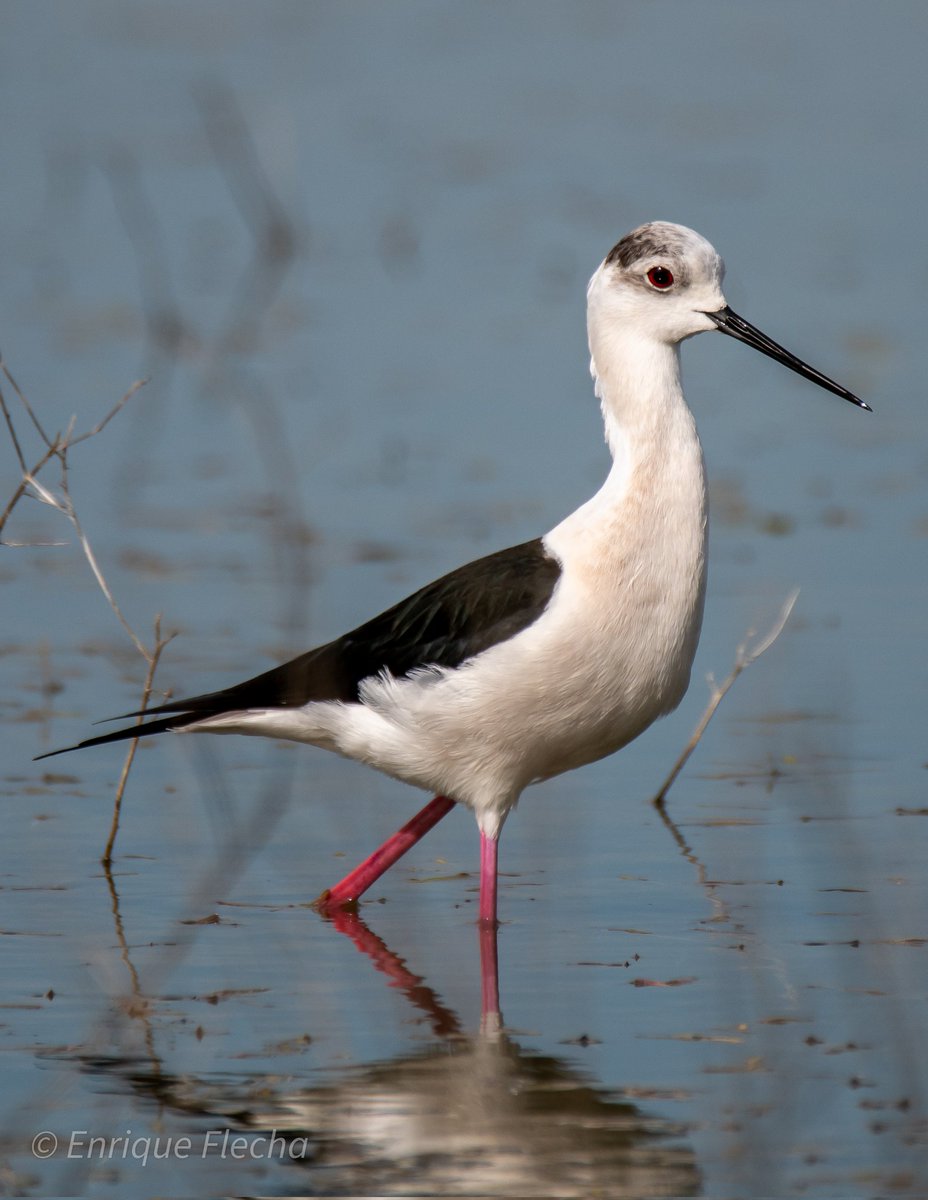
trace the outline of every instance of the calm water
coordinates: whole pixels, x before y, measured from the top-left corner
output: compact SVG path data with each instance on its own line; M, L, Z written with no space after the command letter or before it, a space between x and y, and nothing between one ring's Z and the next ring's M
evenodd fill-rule
M151 379L101 435L71 451L70 488L82 521L127 618L147 641L156 612L178 636L165 651L156 684L179 693L220 687L352 625L460 561L543 532L597 487L607 464L585 362L585 279L621 233L652 216L686 222L726 255L732 306L875 405L863 415L726 340L704 337L684 347L688 394L699 420L713 487L712 575L694 686L680 711L616 758L531 791L505 830L498 956L502 1022L481 1020L476 833L468 813L455 813L375 889L355 921L323 922L307 903L423 803L411 790L306 748L179 738L141 748L131 774L111 876L99 866L123 755L114 748L33 764L32 755L84 736L92 720L137 706L145 667L106 605L63 517L25 500L7 526L0 572L4 812L0 1021L3 1187L22 1194L915 1196L926 1194L926 675L923 664L928 488L921 359L925 96L922 5L834 5L547 3L6 3L0 57L4 173L0 305L4 359L48 429L90 428L140 376ZM768 627L793 585L802 595L779 643L740 679L670 797L670 823L647 804L702 711L707 671L723 677L748 626ZM28 462L43 448L3 382ZM17 460L4 435L2 504L18 482ZM58 1138L49 1158L29 1151L41 1130Z

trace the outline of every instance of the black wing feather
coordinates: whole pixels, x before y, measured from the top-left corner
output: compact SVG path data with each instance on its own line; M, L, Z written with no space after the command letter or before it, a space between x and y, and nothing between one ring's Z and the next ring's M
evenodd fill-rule
M357 702L361 681L385 671L399 678L427 665L452 668L493 645L510 638L531 624L547 606L561 572L558 562L548 554L539 538L468 563L431 583L363 625L337 639L231 688L151 708L143 715L177 714L91 738L66 749L76 749L180 728L209 716L245 709L301 706L312 701Z

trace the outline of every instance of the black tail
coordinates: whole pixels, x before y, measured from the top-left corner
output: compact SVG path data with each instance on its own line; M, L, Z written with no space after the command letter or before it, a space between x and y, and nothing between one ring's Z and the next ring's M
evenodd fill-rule
M129 727L86 739L74 745L37 756L34 761L79 749L181 729L211 716L247 709L298 706L314 699L352 700L357 698L357 680L337 674L337 643L330 643L251 679L227 689L173 701L139 712L129 712L111 720L122 720L136 717L159 718L142 721Z
M146 722L140 722L132 726L84 740L76 744L36 756L33 761L39 760L80 749L117 741L137 738L182 728L202 718L203 714L192 713L185 713L174 716Z
M126 720L133 717L156 717L160 719L140 721L129 727L86 739L74 745L37 756L34 761L84 748L181 729L208 717L252 707L269 707L285 704L289 699L285 685L294 674L294 669L312 658L311 652L295 661L228 689L172 701L145 710L126 713L108 720Z

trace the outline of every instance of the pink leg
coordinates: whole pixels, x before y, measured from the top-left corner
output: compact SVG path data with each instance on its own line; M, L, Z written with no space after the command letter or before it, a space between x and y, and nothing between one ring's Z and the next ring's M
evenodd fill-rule
M401 857L455 807L454 801L442 796L436 797L371 855L333 887L324 891L313 904L322 914L352 904Z
M497 861L498 839L489 837L481 831L480 878L480 922L495 929L497 925Z

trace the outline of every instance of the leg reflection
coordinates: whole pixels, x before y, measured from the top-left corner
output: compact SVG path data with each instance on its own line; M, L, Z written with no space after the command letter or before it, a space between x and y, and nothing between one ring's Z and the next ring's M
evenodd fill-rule
M436 992L424 983L423 978L411 972L403 959L390 949L382 939L371 931L359 914L343 910L336 910L327 918L337 931L350 938L360 952L370 959L376 969L390 978L390 986L398 988L414 1006L426 1015L434 1033L443 1038L461 1033L459 1018L445 1005Z
M497 924L488 925L481 921L478 926L480 946L482 1016L482 1025L485 1030L500 1028L502 1023L499 998Z

